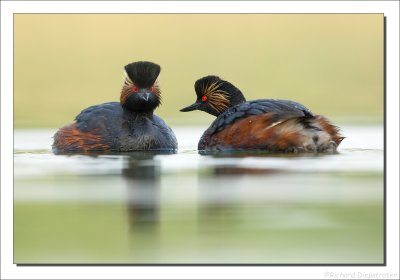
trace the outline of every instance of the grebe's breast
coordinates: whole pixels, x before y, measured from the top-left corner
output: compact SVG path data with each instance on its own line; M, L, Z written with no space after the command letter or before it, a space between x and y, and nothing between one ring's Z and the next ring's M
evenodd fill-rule
M177 142L176 137L171 128L159 117L153 114L151 115L138 114L133 112L125 111L123 115L122 121L118 130L117 136L115 140L119 150L123 151L136 150L173 150L177 149Z

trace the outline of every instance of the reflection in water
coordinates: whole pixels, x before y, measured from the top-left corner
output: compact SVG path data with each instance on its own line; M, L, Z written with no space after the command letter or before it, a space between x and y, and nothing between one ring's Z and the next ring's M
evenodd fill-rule
M221 232L230 229L234 235L238 221L241 221L244 213L248 213L267 206L260 206L250 200L245 198L248 191L257 191L260 196L264 196L268 186L262 182L267 182L270 177L281 176L284 174L289 174L289 171L266 165L255 168L241 166L239 160L236 164L214 165L210 166L208 172L198 173L199 191L198 229L207 232ZM240 151L217 153L208 156L216 158L235 158L258 157L272 158L282 156L258 151L250 151L248 152ZM242 184L254 183L254 185L247 185L244 189ZM238 205L237 201L249 202Z
M134 153L130 153L122 173L124 178L126 179L128 191L127 204L127 209L130 228L132 230L148 230L155 229L159 221L159 210L160 200L159 196L160 190L160 163L154 160L154 157L161 152L136 152ZM170 153L168 152L163 152L163 154Z
M213 172L216 176L231 175L247 174L250 175L269 175L274 174L281 173L285 172L283 170L268 168L250 168L235 166L223 166L221 167L216 167Z
M236 202L239 197L243 195L237 185L243 178L243 176L252 175L261 175L266 176L282 171L266 168L246 168L233 164L217 165L210 168L207 177L203 174L198 173L199 189L198 224L198 230L211 233L221 233L228 230L232 230L233 235L235 231L235 226L240 219L244 205L238 206ZM241 153L239 157L244 157L245 153ZM223 156L229 156L226 152Z
M32 135L27 133L19 136L15 147L26 153L14 153L14 263L127 263L135 264L224 263L291 264L295 263L320 264L382 264L384 254L383 152L381 142L369 140L379 137L379 131L367 130L354 145L347 141L338 155L271 155L247 151L238 155L232 154L199 156L196 148L190 147L174 155L160 155L152 153L132 153L83 156L56 156L30 149ZM49 146L44 142L39 148ZM363 150L366 146L374 149Z
M205 156L211 156L215 158L237 158L256 157L260 157L264 158L268 157L275 158L282 158L289 159L287 158L310 157L320 157L332 155L332 154L320 153L316 153L311 152L307 153L284 153L274 152L263 150L259 150L255 149L253 150L226 150L210 151L206 151L202 150L198 151L199 154ZM339 154L337 151L335 154Z

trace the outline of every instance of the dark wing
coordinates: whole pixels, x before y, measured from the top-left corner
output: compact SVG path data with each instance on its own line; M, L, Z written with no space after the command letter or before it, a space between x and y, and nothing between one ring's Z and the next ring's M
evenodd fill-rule
M90 131L94 130L100 132L107 131L113 128L111 124L115 124L114 120L121 118L122 110L123 110L119 102L110 102L102 104L91 106L83 110L75 119L76 123L76 127L83 132Z
M113 139L108 136L114 134L108 130L113 128L113 123L118 116L120 117L121 111L121 106L116 102L92 106L83 110L75 119L75 122L65 126L59 129L54 136L53 151L57 154L66 152L89 151L101 151L112 149Z
M171 128L159 117L157 115L153 115L152 122L153 120L153 124L157 127L164 137L159 139L161 139L162 143L160 143L162 147L166 147L170 148L177 149L177 140L175 135Z
M261 100L256 100L248 102L251 103L253 107L258 105L260 110L262 110L265 112L271 112L281 114L294 114L300 116L313 116L312 112L307 108L301 104L297 102L288 100L266 99L263 99Z
M311 111L301 104L296 102L287 100L265 99L260 99L239 104L229 109L219 116L211 125L207 132L209 134L211 134L222 130L228 126L239 120L250 116L259 115L272 112L278 120L282 118L303 117L312 117L313 115Z

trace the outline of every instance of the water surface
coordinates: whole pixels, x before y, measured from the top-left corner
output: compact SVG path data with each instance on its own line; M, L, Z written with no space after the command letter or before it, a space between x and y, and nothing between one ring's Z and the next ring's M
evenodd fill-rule
M379 126L349 126L342 129L346 137L336 155L286 155L251 153L200 155L197 151L197 142L205 127L174 127L180 146L177 154L132 153L126 154L55 156L50 149L54 130L15 130L14 137L14 263L108 263L151 264L217 263L221 264L250 263L254 264L355 263L382 264L383 258L383 128Z

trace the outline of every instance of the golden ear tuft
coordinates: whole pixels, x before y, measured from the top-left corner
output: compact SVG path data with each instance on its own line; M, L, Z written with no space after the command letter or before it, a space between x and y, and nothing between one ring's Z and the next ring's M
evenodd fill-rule
M202 89L204 94L207 98L209 106L216 111L216 112L221 113L227 109L228 109L229 105L228 93L226 91L219 89L219 88L221 84L218 80L205 86L205 88L203 84Z

